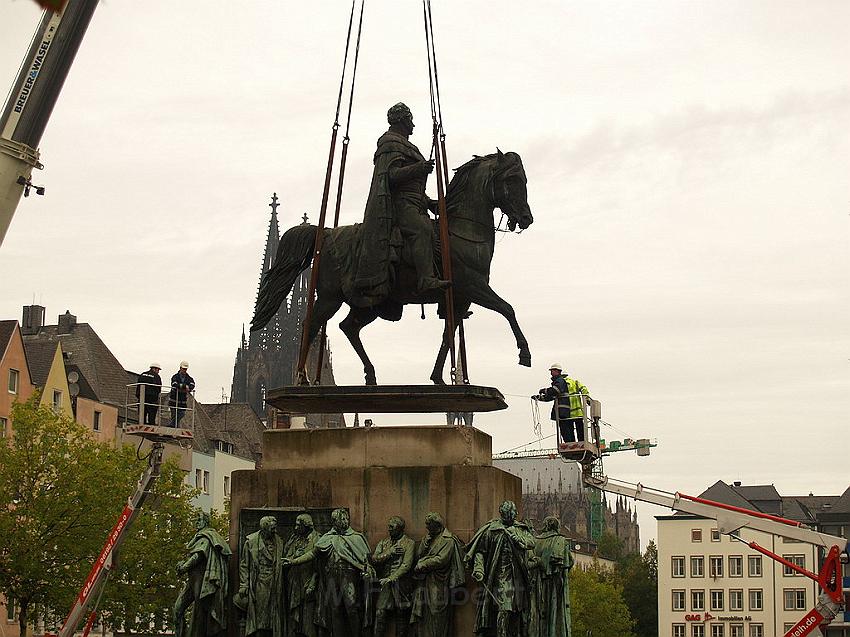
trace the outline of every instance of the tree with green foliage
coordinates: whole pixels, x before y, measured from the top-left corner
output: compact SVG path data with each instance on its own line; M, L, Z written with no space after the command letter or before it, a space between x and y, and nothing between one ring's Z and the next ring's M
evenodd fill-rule
M597 542L597 555L601 558L611 560L616 562L621 560L626 554L624 543L612 530L605 529Z
M617 565L616 573L619 581L623 588L623 598L636 621L635 632L639 637L655 637L658 633L658 549L654 541L650 541L643 555L632 553L624 557Z
M583 637L591 634L595 637L635 637L633 630L634 623L628 607L623 598L623 591L613 572L602 568L597 562L587 570L577 567L572 569L570 575L570 598L572 623L571 634L577 637Z
M182 578L176 571L176 564L187 557L186 544L195 534L193 523L195 515L190 501L196 492L184 482L184 473L174 461L165 461L162 466L160 476L154 485L152 495L139 512L117 556L117 565L110 576L100 607L101 620L108 626L116 630L150 633L168 632L172 629L171 608L177 596ZM123 453L136 453L131 447L125 447Z
M25 403L16 403L12 409L13 434L8 444L0 444L0 555L0 591L17 605L19 624L22 636L36 604L47 612L70 608L76 589L83 581L108 532L133 480L126 464L115 461L115 450L93 441L86 429L70 418L38 403L37 394Z
M617 579L623 590L623 598L636 622L635 627L635 632L638 637L656 637L658 629L657 576L657 548L654 541L650 541L644 554L632 553L625 556L618 562L615 572Z
M7 444L0 444L0 566L0 591L17 605L19 625L23 636L36 606L49 623L65 618L75 597L147 463L131 446L119 449L94 441L85 427L47 407L39 407L37 395L25 403L14 404L12 414L13 435ZM191 498L198 493L183 482L184 474L172 460L162 464L161 474L118 554L116 564L100 604L107 624L148 631L151 617L163 631L168 625L177 586L176 563L185 557L185 544L193 535Z

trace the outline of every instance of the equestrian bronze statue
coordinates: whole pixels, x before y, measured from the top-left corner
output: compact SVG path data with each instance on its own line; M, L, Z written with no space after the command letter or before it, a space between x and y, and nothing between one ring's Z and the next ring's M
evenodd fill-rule
M345 302L351 309L339 326L363 362L366 385L377 385L375 369L364 348L358 333L377 318L393 321L401 319L404 304L438 304L438 314L444 315L445 295L436 222L426 215L436 204L425 195L425 182L433 166L408 139L414 127L408 107L398 103L388 111L389 130L379 140L364 223L325 230L313 315L308 334L309 342ZM495 243L494 210L498 207L507 218L508 230L525 229L534 222L527 200L526 176L520 155L502 151L493 154L476 157L457 168L445 194L450 242L455 323L468 316L471 303L498 312L509 322L519 350L519 365L531 366L531 353L511 305L490 288L489 277ZM301 272L312 264L317 227L305 223L289 229L282 235L273 267L263 277L250 330L261 330L273 317ZM434 383L441 384L449 344L444 337L430 378Z

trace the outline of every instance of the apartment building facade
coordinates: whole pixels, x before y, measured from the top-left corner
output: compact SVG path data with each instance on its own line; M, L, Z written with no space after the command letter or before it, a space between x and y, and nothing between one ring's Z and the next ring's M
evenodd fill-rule
M816 604L819 591L817 584L810 579L750 548L746 543L753 542L810 571L817 572L820 564L819 547L747 528L739 531L740 541L719 532L717 521L692 515L676 514L658 517L658 571L659 637L772 637L784 635ZM706 498L744 508L798 520L816 529L818 512L823 507L827 508L840 496L780 496L773 486L743 486L738 483L729 485L719 481L701 495ZM839 617L826 634L830 637L850 637L843 627L843 617Z

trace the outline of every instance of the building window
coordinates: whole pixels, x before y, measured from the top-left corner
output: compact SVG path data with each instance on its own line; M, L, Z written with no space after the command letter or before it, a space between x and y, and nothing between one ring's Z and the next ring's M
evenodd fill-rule
M692 624L691 629L691 633L692 637L705 637L705 628L704 624Z
M7 623L13 623L17 622L17 614L14 600L10 599L6 599L7 619Z
M735 590L734 589L729 591L729 611L743 611L743 590L739 589Z
M6 418L0 417L0 439L5 438L7 435L7 424L8 422Z
M704 577L704 556L692 556L690 559L691 573L691 577Z
M93 431L101 431L101 413L103 412L98 411L94 411L93 418Z
M232 443L220 440L215 441L215 446L217 450L227 453L233 453L233 445Z
M229 497L230 495L230 476L224 476L223 481L224 493L224 497Z
M205 494L209 494L209 481L210 475L209 471L204 470L206 471L203 471L203 491Z
M711 590L710 593L710 610L715 611L720 611L724 610L724 590Z
M711 637L725 637L724 624L711 624Z
M762 577L762 560L761 556L748 556L748 572L750 577Z
M806 599L806 593L805 589L784 589L783 593L784 603L784 610L807 610Z
M8 392L12 394L17 394L19 389L19 371L14 369L10 369L8 379Z
M711 529L711 541L714 542L720 542L721 538L719 529Z
M700 529L692 529L691 532L691 536L692 542L702 542L702 530Z
M744 628L743 624L731 624L730 626L729 637L744 637Z
M743 556L729 556L729 577L743 577Z
M723 577L723 564L724 560L722 556L712 556L709 558L710 564L710 577L716 578Z
M672 624L672 637L686 637L686 629L685 624Z
M200 469L196 469L195 472L195 488L200 489L202 488L202 470Z
M782 555L783 558L801 568L806 568L806 564L805 555ZM803 576L786 565L783 565L783 576Z
M62 392L58 390L53 390L52 397L52 406L54 411L57 412L61 410L62 404Z
M701 611L705 610L705 605L704 590L691 590L691 611Z
M685 590L672 590L672 611L685 611Z
M674 556L671 558L672 570L672 577L685 577L685 556Z
M783 633L788 633L795 625L796 624L789 623L785 623L783 629Z
M749 637L764 637L764 630L762 624L750 624L749 631Z
M749 611L758 611L763 610L763 594L761 589L751 589L748 591L749 599Z

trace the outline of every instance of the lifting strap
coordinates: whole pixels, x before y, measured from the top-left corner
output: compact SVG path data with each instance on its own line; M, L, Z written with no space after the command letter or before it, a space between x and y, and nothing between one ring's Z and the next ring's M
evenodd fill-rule
M350 126L352 113L356 75L359 57L360 44L362 31L363 13L365 0L361 0L360 12L351 81L345 132L342 142L335 207L333 228L339 227L339 221L347 157L350 140ZM319 349L315 377L315 384L321 384L322 369L326 351L326 332L327 322L323 322L319 332ZM314 268L319 267L314 262Z
M445 317L444 344L448 347L450 354L452 383L457 382L458 358L459 353L463 385L469 383L464 331L461 317L455 315L449 229L445 196L448 183L448 170L440 95L432 17L430 0L423 0L423 11L429 78L429 85L433 131L432 152L435 158L438 199L438 220L440 239L443 276L450 284L445 293ZM458 354L455 348L455 339L456 317L459 340Z
M304 319L297 368L297 384L309 384L306 372L307 359L310 345L309 333L313 317L316 287L317 286L327 209L339 123L339 117L342 101L356 0L352 2L337 102L331 138L318 223L314 246L313 261L307 295L307 306ZM335 228L338 223L340 201L348 143L348 127L350 123L357 59L359 48L365 0L361 0L354 69L352 75L347 126L343 146L338 188L335 221ZM319 362L320 370L324 352L324 327L323 325Z

